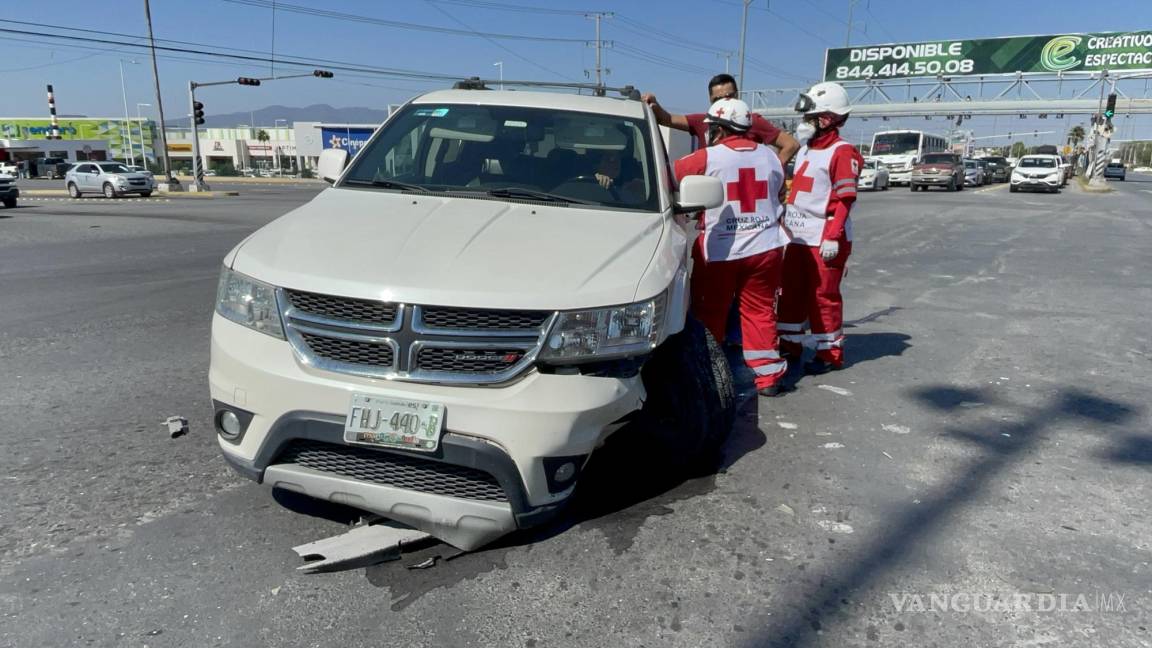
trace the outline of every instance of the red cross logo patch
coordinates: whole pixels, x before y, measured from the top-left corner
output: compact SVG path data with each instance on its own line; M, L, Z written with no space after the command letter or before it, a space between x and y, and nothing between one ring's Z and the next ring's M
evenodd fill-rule
M728 201L740 201L740 213L750 213L755 212L757 200L768 199L768 180L756 180L756 168L739 168L737 181L726 184Z

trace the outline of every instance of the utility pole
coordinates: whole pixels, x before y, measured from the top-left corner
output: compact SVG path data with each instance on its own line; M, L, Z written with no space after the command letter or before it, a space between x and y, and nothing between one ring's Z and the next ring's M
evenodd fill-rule
M735 52L726 51L721 53L718 53L715 55L719 58L724 58L725 62L725 73L730 75L730 61Z
M847 29L845 44L845 47L850 47L853 21L853 10L855 5L858 0L848 0Z
M593 71L595 76L596 85L601 88L603 87L603 75L611 72L602 67L602 50L605 42L601 40L601 19L614 16L614 12L593 12L584 15L585 17L594 20L595 26L595 67ZM603 94L602 89L597 92Z
M1102 74L1100 86L1101 90L1097 114L1093 118L1094 124L1092 153L1090 157L1089 185L1095 187L1103 187L1106 183L1103 173L1107 163L1107 154L1113 129L1110 116L1105 116L1104 104L1105 96L1105 81L1110 78L1106 69ZM1111 78L1111 92L1114 93L1116 80Z
M125 120L127 127L126 137L128 146L130 159L133 166L136 164L134 147L131 130L132 128L126 95L126 90L123 66L125 59L120 58L119 65L123 104ZM137 61L129 59L129 62L135 64ZM124 159L128 160L129 156Z
M180 190L180 183L172 173L165 132L166 124L165 120L155 47L149 0L144 0L144 4L148 33L151 58L154 76L154 81L159 120L159 131L156 140L161 149L165 176L169 185L169 190Z
M746 46L746 37L749 8L752 0L743 0L743 8L741 32L739 51L739 77L737 80L737 88L743 87L744 77Z

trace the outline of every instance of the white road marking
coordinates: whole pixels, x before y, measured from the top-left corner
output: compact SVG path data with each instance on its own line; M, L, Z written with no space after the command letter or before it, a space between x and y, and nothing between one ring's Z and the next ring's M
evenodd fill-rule
M909 426L893 424L885 424L881 426L883 430L897 434L901 434L902 435L910 433L910 428Z
M788 430L794 430L798 429L798 425L794 423L781 421L776 423L782 428Z
M844 523L825 520L819 520L815 522L819 527L826 531L842 534L852 534L855 530L849 525Z
M830 442L822 445L821 448L828 449L835 449L844 448L845 446L844 444L837 442Z
M829 385L825 385L821 384L823 385L818 385L818 388L840 395L844 396L848 396L852 395L852 392L848 390L842 388Z

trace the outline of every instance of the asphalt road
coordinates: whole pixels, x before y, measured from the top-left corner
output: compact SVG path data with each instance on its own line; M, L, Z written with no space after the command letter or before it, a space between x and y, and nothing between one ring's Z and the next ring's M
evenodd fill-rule
M0 215L0 641L2 646L814 646L1152 646L1152 519L1148 517L1152 440L1149 424L1152 178L1132 175L1111 194L1009 194L1003 185L958 193L893 191L864 195L855 217L857 241L846 284L849 366L838 374L801 378L798 392L770 401L748 397L718 473L671 485L640 453L613 448L586 482L585 496L565 521L423 571L405 567L442 550L434 547L395 563L332 574L302 576L290 547L340 532L340 523L284 509L263 488L233 476L216 453L207 392L208 326L221 257L248 232L312 196L316 188L295 187L202 201L33 198ZM169 415L188 416L192 434L172 441L159 424Z

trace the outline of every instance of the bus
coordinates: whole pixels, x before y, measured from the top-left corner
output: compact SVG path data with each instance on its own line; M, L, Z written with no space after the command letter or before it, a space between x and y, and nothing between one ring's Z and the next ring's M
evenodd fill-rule
M948 151L948 140L944 137L914 130L879 131L874 134L869 157L875 158L887 166L890 173L890 183L894 185L907 185L910 180L912 168L925 153Z

